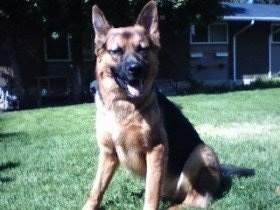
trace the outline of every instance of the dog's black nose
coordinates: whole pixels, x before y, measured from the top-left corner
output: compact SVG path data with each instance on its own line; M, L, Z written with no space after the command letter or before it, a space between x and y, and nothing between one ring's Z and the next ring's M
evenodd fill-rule
M127 68L129 75L130 73L130 76L137 78L141 76L143 67L142 64L138 63L132 63L128 66L128 70Z

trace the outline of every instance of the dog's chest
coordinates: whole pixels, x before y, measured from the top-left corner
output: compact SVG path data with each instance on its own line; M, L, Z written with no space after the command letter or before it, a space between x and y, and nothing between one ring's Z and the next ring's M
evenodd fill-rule
M111 137L111 140L115 143L119 141L119 137L122 132L123 128L121 123L119 122L118 121L114 113L107 113L107 114L102 116L103 119L102 119L104 127L104 128L108 134L109 133Z
M124 119L120 120L114 113L107 112L107 113L100 116L102 121L102 131L108 133L110 137L113 144L114 149L117 154L119 160L122 165L139 174L144 176L146 172L146 158L145 158L151 134L150 124L142 118L136 115L130 119Z

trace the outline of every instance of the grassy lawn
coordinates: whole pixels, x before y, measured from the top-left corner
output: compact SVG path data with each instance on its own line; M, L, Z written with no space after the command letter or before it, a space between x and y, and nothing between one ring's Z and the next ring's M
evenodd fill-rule
M95 106L90 104L72 106L40 109L6 113L0 113L0 209L81 209L89 192L96 168L98 151L95 141L94 132ZM247 178L233 178L228 190L211 205L211 209L280 209L280 193L275 190L280 183L280 88L262 90L242 91L215 95L211 94L207 95L203 94L180 97L174 97L170 99L182 106L182 110L198 130L204 141L214 147L222 162L256 169L255 176ZM143 204L144 182L125 170L120 168L114 177L106 193L102 203L102 209L139 210ZM168 201L161 202L161 209L168 205Z

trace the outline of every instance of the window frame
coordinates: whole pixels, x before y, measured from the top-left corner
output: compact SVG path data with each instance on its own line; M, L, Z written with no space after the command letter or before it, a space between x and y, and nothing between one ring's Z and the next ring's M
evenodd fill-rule
M68 31L67 33L66 31L67 37L67 56L66 54L65 58L49 58L48 53L48 47L46 33L45 33L43 41L44 47L44 57L46 62L69 62L73 60L71 54L71 46L70 39L71 41L71 36ZM85 43L84 37L82 37L83 47L89 44L90 44L90 56L85 56L87 55L83 53L83 61L89 62L94 60L94 44L93 40L92 31L88 30L88 31L83 32L82 36L88 34L90 43Z
M278 33L277 34L279 34L279 37L280 37L280 23L277 23L277 24L271 24L271 43L273 43L273 44L280 44L280 38L279 38L279 41L274 41L274 34ZM274 33L273 28L275 26L279 27L278 30L276 29L276 33Z
M216 23L211 24L206 27L207 29L207 41L205 42L197 42L193 41L193 39L192 28L190 31L190 43L193 44L199 44L197 45L206 44L228 44L228 39L229 41L228 34L229 34L228 29L228 23L218 22ZM224 25L226 28L226 41L216 42L218 41L213 42L211 41L210 26L213 25ZM195 27L197 25L192 24L191 27Z
M49 58L48 55L48 50L47 39L46 34L48 33L45 33L44 40L44 51L45 61L48 62L65 62L70 61L72 60L71 56L70 41L71 37L69 33L67 32L66 31L67 37L67 54L66 58Z

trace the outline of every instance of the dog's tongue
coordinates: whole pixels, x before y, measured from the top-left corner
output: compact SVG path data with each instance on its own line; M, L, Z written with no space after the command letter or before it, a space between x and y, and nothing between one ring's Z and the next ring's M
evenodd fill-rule
M133 84L133 86L128 84L127 87L128 92L132 97L136 97L141 95L142 93L142 84L140 83L138 84Z

